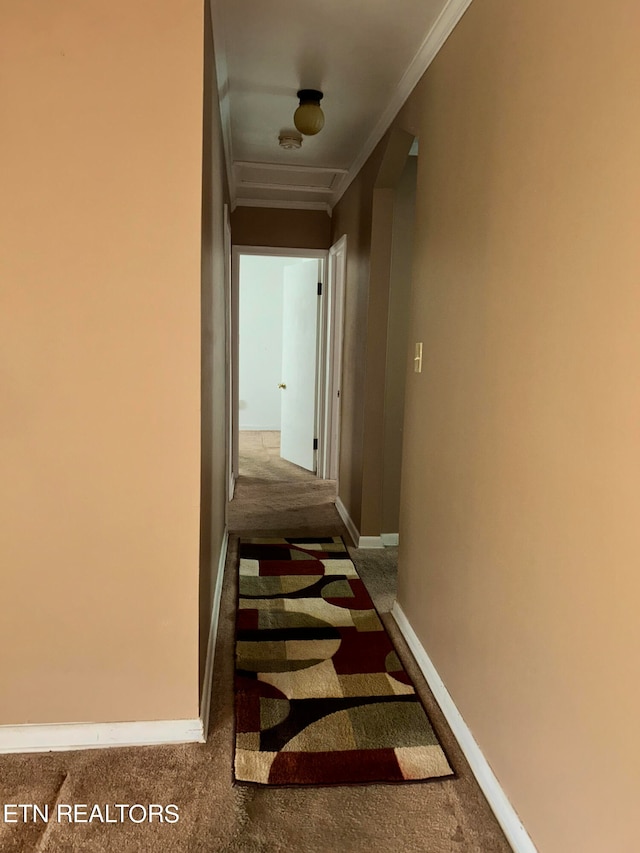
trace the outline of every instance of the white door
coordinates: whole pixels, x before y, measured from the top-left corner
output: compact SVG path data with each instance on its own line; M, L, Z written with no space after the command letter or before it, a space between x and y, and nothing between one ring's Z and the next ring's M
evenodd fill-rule
M283 345L281 389L281 457L312 472L316 470L316 453L314 447L316 423L316 367L318 311L318 272L319 264L317 260L305 260L285 268L283 287Z

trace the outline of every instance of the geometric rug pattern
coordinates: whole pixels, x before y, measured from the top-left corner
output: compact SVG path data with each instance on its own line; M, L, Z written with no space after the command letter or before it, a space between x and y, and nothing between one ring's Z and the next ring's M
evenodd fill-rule
M235 703L236 724L235 780L266 785L316 785L423 780L454 775L425 711L340 537L242 538L239 551L239 596L236 633Z

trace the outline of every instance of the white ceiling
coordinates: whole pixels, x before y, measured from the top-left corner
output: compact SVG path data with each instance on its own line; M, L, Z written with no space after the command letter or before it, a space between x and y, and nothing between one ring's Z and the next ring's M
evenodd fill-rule
M471 0L212 0L214 39L225 148L233 203L329 209L335 204L387 128ZM299 88L316 88L324 92L325 128L316 136L303 138L302 149L289 151L278 146L278 134L293 127L293 114L298 104L296 93Z

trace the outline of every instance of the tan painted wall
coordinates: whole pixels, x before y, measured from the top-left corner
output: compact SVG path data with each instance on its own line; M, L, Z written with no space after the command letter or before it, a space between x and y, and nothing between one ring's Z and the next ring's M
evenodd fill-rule
M636 673L640 642L640 524L640 465L638 373L640 362L640 115L638 108L640 6L633 0L615 0L605 8L593 2L483 0L472 5L416 92L421 119L412 339L424 341L424 373L407 377L399 600L492 767L542 853L625 851L637 849L637 799L640 788L640 697Z
M394 195L391 261L389 288L386 359L385 372L383 473L381 533L395 533L399 532L399 520L405 390L407 361L410 357L408 336L410 295L411 289L417 170L417 157L411 156L407 160Z
M365 374L373 193L373 187L384 148L379 145L333 211L331 243L335 243L343 234L347 234L346 284L345 293L343 361L339 480L339 496L359 530L362 518L362 498Z
M198 556L200 473L200 247L202 119L202 4L196 0L108 0L22 1L2 4L0 101L3 115L0 139L0 288L1 429L0 434L0 554L3 612L0 622L0 666L3 676L0 724L190 718L198 714Z
M297 248L328 249L331 244L331 219L325 211L284 209L278 208L248 207L238 206L231 215L232 238L234 245Z
M383 481L385 395L385 373L387 342L389 294L392 250L392 232L394 201L394 190L388 187L380 188L376 186L373 191L370 258L368 287L367 332L364 351L365 365L363 458L362 479L362 510L358 528L361 534L367 536L378 536L382 531Z
M340 453L339 496L361 536L378 536L382 530L385 397L385 378L395 190L400 178L413 137L398 126L387 133L333 211L332 243L347 233L347 255Z
M202 435L201 486L199 659L201 688L204 675L214 593L225 524L226 492L226 369L225 288L224 202L227 197L226 177L215 71L210 3L205 3L203 146L201 319L202 339L201 366L201 425Z

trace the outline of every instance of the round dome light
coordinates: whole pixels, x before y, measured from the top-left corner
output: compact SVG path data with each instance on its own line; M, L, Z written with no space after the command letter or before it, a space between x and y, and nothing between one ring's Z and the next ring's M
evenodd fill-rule
M324 125L324 115L320 105L320 101L323 97L323 93L317 90L309 89L304 89L297 92L300 103L294 114L294 123L297 129L304 135L314 135L320 132Z

